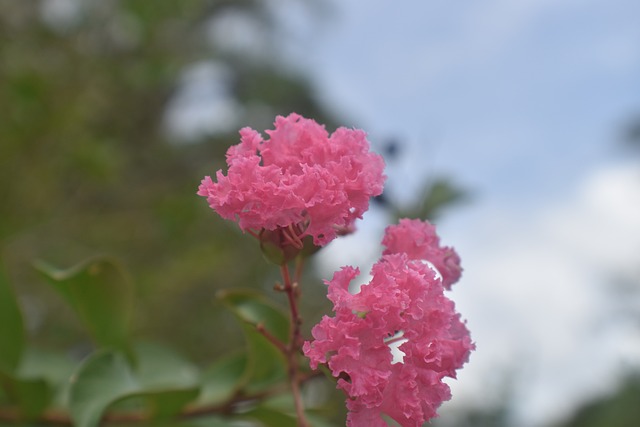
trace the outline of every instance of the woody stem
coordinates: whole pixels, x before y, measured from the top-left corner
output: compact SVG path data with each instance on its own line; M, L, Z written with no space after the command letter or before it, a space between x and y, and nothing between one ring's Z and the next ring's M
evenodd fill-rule
M281 266L281 271L283 282L283 289L287 296L289 303L291 319L289 339L285 354L287 359L289 379L294 400L298 422L298 427L308 427L309 425L305 416L303 403L300 391L300 379L298 369L297 357L302 339L300 329L302 321L297 307L298 287L297 281L292 282L288 267L285 265Z

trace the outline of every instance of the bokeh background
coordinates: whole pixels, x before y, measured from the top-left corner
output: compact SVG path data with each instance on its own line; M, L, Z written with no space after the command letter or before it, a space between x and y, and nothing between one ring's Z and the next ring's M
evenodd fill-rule
M303 304L310 324L328 310L321 281L344 263L367 268L379 254L382 230L399 216L418 216L435 221L445 244L455 246L463 259L464 277L451 293L471 330L478 349L452 386L454 397L434 424L444 426L636 426L640 421L640 105L640 3L633 0L412 1L352 0L111 0L0 0L0 246L3 262L23 306L31 339L42 351L61 350L80 359L91 346L68 309L33 270L32 261L42 259L64 268L96 254L114 254L128 266L136 291L135 334L172 345L202 365L243 342L236 324L214 301L217 290L238 287L272 288L277 273L263 260L253 240L213 214L195 193L200 179L224 166L224 150L236 141L239 127L270 128L275 115L294 111L326 124L329 131L342 124L366 129L374 148L386 156L389 180L384 196L376 201L355 234L324 248L307 276Z

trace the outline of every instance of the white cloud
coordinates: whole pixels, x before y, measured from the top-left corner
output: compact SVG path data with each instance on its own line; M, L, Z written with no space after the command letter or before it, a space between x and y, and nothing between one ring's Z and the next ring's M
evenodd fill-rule
M456 381L451 381L454 399L443 408L445 416L461 406L484 408L499 404L508 395L515 424L534 426L567 416L582 402L614 390L628 367L640 368L640 331L632 318L621 314L620 305L626 306L626 313L640 315L640 169L637 164L604 166L587 174L577 188L563 200L539 201L536 205L520 207L512 201L499 211L494 204L480 205L448 218L439 230L444 244L455 246L461 255L465 270L462 281L455 286L452 295L477 344L477 350ZM380 254L380 238L387 219L379 210L367 215L359 233L337 241L321 253L320 264L324 277L345 263L360 266L365 280L369 266ZM636 289L623 301L611 290L617 273L635 278Z
M463 281L454 293L460 310L467 319L478 349L461 375L460 381L454 384L454 399L482 407L496 377L513 376L502 385L510 384L517 399L514 411L520 425L532 425L568 415L579 402L610 391L617 383L632 355L637 355L640 344L640 332L628 317L620 316L616 308L621 302L612 290L616 274L635 274L637 288L629 311L640 313L640 212L640 168L636 164L604 167L589 174L576 192L564 200L545 203L525 213L508 206L498 216L495 212L475 213L478 224L472 226L461 224L451 239L461 253L465 270ZM455 219L447 223L447 231L456 228Z

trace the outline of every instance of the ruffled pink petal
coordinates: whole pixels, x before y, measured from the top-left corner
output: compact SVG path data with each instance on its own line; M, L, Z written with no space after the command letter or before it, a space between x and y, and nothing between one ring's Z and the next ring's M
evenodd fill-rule
M305 231L298 237L313 236L314 244L324 246L337 236L339 230L351 229L355 220L361 217L368 208L370 198L382 194L384 162L380 156L369 151L370 146L363 131L340 128L330 136L324 127L311 120L293 113L286 117L278 116L275 121L275 129L266 131L270 138L265 140L254 129L244 128L240 130L241 142L229 148L226 155L228 168L226 176L221 170L216 173L216 183L209 177L205 177L196 194L206 197L211 208L226 219L237 220L242 230L272 230L296 226Z
M349 411L347 426L386 426L381 415L386 415L404 426L419 426L436 415L437 408L450 397L449 387L442 381L444 377L455 377L475 347L452 301L446 297L444 283L428 264L419 261L426 255L442 253L431 225L406 221L395 229L390 227L385 238L389 253L373 266L371 281L356 294L349 293L349 284L358 274L357 268L345 267L334 274L333 280L327 282L329 299L334 303L334 317L325 316L312 330L313 340L305 343L303 350L314 370L321 363L327 364L338 381L337 386L348 395L347 404ZM398 347L404 354L402 362L394 363L387 341L393 337L399 337L405 341ZM406 230L420 231L422 235L409 235Z

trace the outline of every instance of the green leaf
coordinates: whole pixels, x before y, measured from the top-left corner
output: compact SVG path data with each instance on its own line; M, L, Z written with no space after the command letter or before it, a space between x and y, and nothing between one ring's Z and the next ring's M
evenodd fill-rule
M26 347L20 365L14 374L0 373L0 389L4 390L7 400L17 408L20 418L27 420L36 419L48 407L52 405L63 407L65 402L63 398L68 380L74 368L72 361L60 354L48 351Z
M187 388L198 386L199 378L199 373L197 368L183 357L167 347L158 344L145 342L137 342L134 348L137 362L135 372L140 385L146 389L150 389L159 390L164 389Z
M256 326L263 325L268 332L283 343L288 339L289 322L283 311L278 308L260 294L249 291L225 291L218 294L219 297L231 310L238 319L243 322L242 328L247 342L247 367L244 379L245 383L244 390L249 393L254 393L262 391L277 383L281 382L286 379L286 362L283 354L273 343L257 330Z
M268 427L274 426L283 427L297 427L298 425L296 417L278 410L270 408L264 406L260 406L246 413L246 415L259 421L263 426Z
M240 423L231 419L227 419L217 416L205 416L187 420L182 420L174 422L169 427L245 427L247 423Z
M89 357L82 365L74 376L69 392L69 409L77 427L96 427L105 412L112 405L126 406L131 403L140 403L137 407L150 415L154 420L167 418L176 415L187 404L194 401L200 393L197 370L192 365L170 350L156 344L137 344L135 350L136 368L131 366L123 354L110 351L101 351Z
M14 294L9 284L0 261L0 385L9 402L16 406L21 417L25 419L33 419L40 415L49 404L53 393L47 382L43 378L31 377L24 377L18 373L25 351L25 334L22 314Z
M421 203L416 212L408 216L432 220L438 216L443 208L453 204L458 203L468 198L468 194L466 190L460 188L446 179L440 178L429 184L424 191L424 195Z
M294 399L291 393L286 393L274 396L260 403L257 408L259 416L265 415L267 417L296 417L296 412ZM328 408L316 409L310 409L305 401L305 415L310 424L314 427L336 427L322 417L333 413ZM340 405L345 405L342 401Z
M25 335L22 315L13 292L4 273L2 264L0 260L0 370L9 373L14 373L18 366L22 356L25 343Z
M136 363L135 376L143 392L139 394L145 398L148 408L153 415L155 419L168 418L177 414L187 404L195 400L200 393L199 373L197 368L178 354L164 346L148 343L136 343L135 348Z
M66 407L67 401L67 393L69 384L69 380L77 365L65 354L49 350L38 348L27 347L24 353L22 362L18 371L18 377L36 379L41 378L49 384L54 394L52 404L62 407Z
M120 354L109 351L102 351L94 354L84 361L77 372L72 378L72 383L69 393L69 409L73 420L76 427L92 427L97 426L106 408L118 400L140 391L140 388L126 359Z
M217 360L204 374L202 379L203 383L199 402L210 405L222 403L233 396L244 384L246 377L248 362L246 353L242 352L231 355Z
M254 326L261 324L273 335L283 342L287 341L289 333L289 321L287 315L284 311L262 295L256 292L248 290L238 290L234 291L226 290L221 291L217 294L218 298L229 307L234 314L242 321L250 324Z
M176 416L188 404L194 401L198 396L200 392L199 388L195 387L191 389L159 391L145 394L147 405L152 414L154 420L164 420Z
M25 420L34 419L38 417L50 403L53 393L51 388L47 382L41 378L36 378L32 379L28 378L24 379L0 372L0 384L4 390L10 402L14 404L18 408L20 416Z
M253 327L245 324L243 329L248 345L248 363L246 377L246 384L244 388L248 393L255 393L266 390L271 386L286 380L287 376L286 371L286 361L282 353L268 340Z
M306 414L308 422L314 427L337 427L336 424L332 423L323 417L329 414L325 413L321 415L314 413L308 413Z
M115 260L105 257L95 257L66 270L58 269L42 261L35 262L35 266L54 286L73 308L96 342L103 347L122 351L129 355L131 354L129 339L129 325L132 312L132 285L123 270Z

